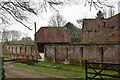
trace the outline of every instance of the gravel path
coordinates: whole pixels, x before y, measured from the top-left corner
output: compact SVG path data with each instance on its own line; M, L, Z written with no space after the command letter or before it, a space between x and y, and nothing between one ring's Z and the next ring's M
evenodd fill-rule
M48 74L39 72L33 70L21 68L20 67L16 67L7 62L4 63L5 74L6 78L60 78L57 76Z

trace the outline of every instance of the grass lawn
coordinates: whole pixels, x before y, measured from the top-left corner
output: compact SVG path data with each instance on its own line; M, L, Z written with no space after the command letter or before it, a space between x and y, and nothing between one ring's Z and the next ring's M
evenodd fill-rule
M84 67L79 65L80 66L70 65L60 64L48 62L40 62L34 66L32 66L25 64L19 63L15 63L12 65L24 68L31 69L37 71L43 72L49 74L57 75L62 77L73 78L85 78L85 68ZM113 71L104 71L101 73L106 73L112 75L110 74L115 75L117 74L117 73ZM90 69L87 71L93 72L95 72L91 69ZM90 75L88 76L92 76L94 75ZM108 78L110 77L106 77L104 78ZM99 71L98 69L97 71ZM98 77L99 79L99 76Z
M9 58L4 57L3 60L11 60L13 59Z
M35 65L37 66L32 66L25 64L19 63L15 63L12 65L24 68L31 69L37 71L43 72L48 74L57 75L62 77L73 78L84 78L84 74L85 76L84 71L84 67L76 66L69 65L59 64L47 62L39 62L39 63Z

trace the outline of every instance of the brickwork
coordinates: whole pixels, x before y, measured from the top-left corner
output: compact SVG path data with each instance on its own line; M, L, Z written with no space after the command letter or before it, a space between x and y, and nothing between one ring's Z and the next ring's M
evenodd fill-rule
M51 44L53 45L48 44L50 45L46 45L45 52L45 60L48 61L60 63L65 63L63 62L67 61L71 64L80 64L81 60L83 60L87 59L88 61L95 62L105 62L120 63L120 45L116 44L117 45L106 45L108 44L104 45L103 44L99 45L86 45L88 44L80 45L66 45L62 44L56 45Z
M84 19L83 22L83 38L82 43L91 43L89 42L102 43L113 42L118 43L120 42L120 38L118 36L120 35L119 31L120 33L120 14L118 14L116 15L106 19L102 18L96 19Z
M36 60L40 58L41 57L37 56L38 52L37 54L37 48L36 50L35 46L31 46L19 45L4 45L3 48L5 57L16 59L20 59L25 58L33 60Z

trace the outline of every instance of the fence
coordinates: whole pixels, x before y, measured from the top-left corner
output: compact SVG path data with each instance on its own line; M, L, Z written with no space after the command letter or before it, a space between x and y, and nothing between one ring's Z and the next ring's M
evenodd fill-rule
M93 44L92 45L90 44L91 45L87 44L89 45L84 44L76 45L56 44L48 44L47 46L46 44L45 51L45 60L48 61L60 63L65 63L76 64L80 64L82 60L88 60L92 62L105 62L120 63L120 44L99 44L101 45Z
M96 63L92 62L88 62L86 59L85 61L85 70L86 80L94 80L92 79L96 80L94 79L99 80L104 80L105 78L105 76L109 77L113 77L110 79L116 80L120 79L120 64L106 63L98 63L94 62ZM108 73L101 73L104 71L114 71L118 74L111 74L110 72ZM92 76L88 75L91 74L92 74ZM88 69L92 69L92 71L90 70ZM99 77L99 78L96 77L100 76Z
M3 46L4 52L4 56L10 58L17 59L21 59L25 58L33 60L38 60L40 57L38 54L37 48L34 46L18 45L5 45Z

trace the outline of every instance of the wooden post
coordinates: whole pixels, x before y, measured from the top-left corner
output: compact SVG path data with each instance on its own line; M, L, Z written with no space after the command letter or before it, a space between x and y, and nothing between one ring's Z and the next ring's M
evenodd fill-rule
M38 61L38 55L39 57L37 46L35 46L35 54L34 52L35 56L35 60Z
M32 45L30 48L30 59L32 59Z
M10 53L10 58L13 58L11 56L13 53L13 46L12 48L12 53Z
M7 57L9 57L10 51L10 47L9 45L8 50Z
M44 57L44 61L46 61L46 60L47 48L45 44L44 51L45 51L44 55L45 53Z
M56 46L55 49L54 47L55 51L54 62L56 62Z
M21 45L20 48L20 59L22 55L21 54Z
M16 60L18 58L17 47L16 48L16 53L15 51L16 56Z
M102 46L100 46L100 50L101 58L101 62L103 62L103 59L104 51Z
M26 58L26 45L25 47L25 51L24 58Z
M35 36L34 41L36 41L36 22L34 22L35 32L34 38Z
M81 65L83 61L83 46L80 46L80 50L81 58L81 63L80 61Z
M80 47L81 57L82 59L83 57L83 47Z
M80 55L81 57L80 64L84 65L83 62L83 46L80 46Z
M36 40L36 22L34 22L35 32L34 38L35 36L34 40L35 44L35 53L36 59L34 59L38 61L39 52L38 51Z
M67 47L67 61L69 61L69 44Z

